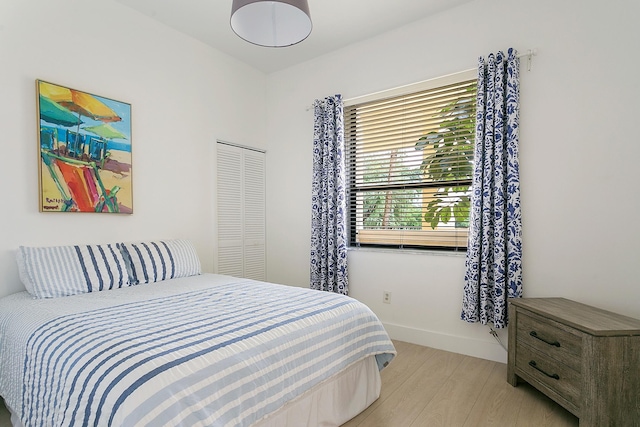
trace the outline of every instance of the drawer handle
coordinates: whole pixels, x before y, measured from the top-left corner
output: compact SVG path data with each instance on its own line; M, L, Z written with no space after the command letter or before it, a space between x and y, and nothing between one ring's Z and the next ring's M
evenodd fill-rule
M556 380L559 380L560 378L558 374L549 374L537 366L536 362L532 360L529 363L530 366L547 376Z
M557 341L552 342L548 341L543 338L539 337L536 332L537 331L531 331L530 333L530 337L531 336L546 343L547 344L552 346L561 347L561 344Z

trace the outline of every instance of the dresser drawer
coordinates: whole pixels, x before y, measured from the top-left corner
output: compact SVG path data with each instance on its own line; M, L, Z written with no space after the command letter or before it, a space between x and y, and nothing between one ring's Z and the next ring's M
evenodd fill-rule
M573 333L569 332L565 327L549 320L541 319L534 315L529 315L520 311L517 320L517 337L518 343L523 343L562 363L578 372L581 372L582 342L582 336L579 332Z
M635 319L563 298L511 298L509 302L509 338L507 380L514 388L521 379L529 383L578 417L580 427L640 427L640 375L638 369L640 365L640 319Z
M516 363L516 368L532 379L544 385L550 390L566 400L577 409L579 409L581 380L580 373L557 360L551 358L547 355L519 342L516 347L517 356Z

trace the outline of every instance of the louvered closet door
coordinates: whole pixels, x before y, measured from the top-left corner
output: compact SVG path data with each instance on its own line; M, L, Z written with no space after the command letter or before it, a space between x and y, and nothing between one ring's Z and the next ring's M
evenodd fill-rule
M217 143L217 215L218 219L217 230L218 241L217 256L217 269L218 273L266 281L265 226L265 157L264 153L220 143Z
M264 153L244 149L244 162L243 166L244 176L243 200L244 226L244 277L259 280L266 280L265 253L265 172L265 157Z

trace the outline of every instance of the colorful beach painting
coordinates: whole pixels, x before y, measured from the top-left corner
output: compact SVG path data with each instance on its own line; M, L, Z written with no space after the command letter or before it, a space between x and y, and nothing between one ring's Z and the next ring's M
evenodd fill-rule
M40 160L39 164L40 212L84 212L133 214L131 131L131 104L121 102L36 79L37 95L38 135Z

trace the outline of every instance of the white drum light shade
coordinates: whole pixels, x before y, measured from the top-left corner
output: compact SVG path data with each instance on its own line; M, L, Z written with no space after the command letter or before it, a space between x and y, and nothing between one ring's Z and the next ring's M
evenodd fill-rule
M231 16L231 27L238 36L251 43L262 46L271 47L284 47L296 44L307 38L311 31L312 24L307 0L280 0L276 1L258 0L233 0Z

